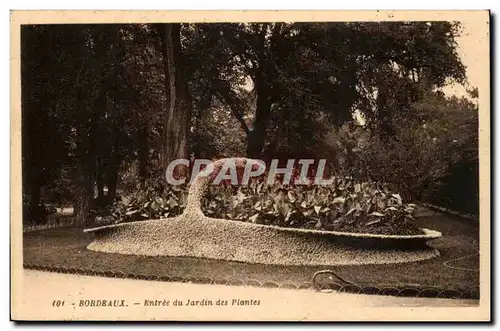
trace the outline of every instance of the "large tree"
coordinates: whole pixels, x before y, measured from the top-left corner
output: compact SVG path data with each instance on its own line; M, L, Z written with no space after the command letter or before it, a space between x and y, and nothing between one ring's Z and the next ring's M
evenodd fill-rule
M455 38L459 31L459 24L444 22L374 22L370 23L286 23L212 24L204 26L202 32L209 36L204 39L205 45L220 51L207 59L215 61L210 69L210 84L215 87L210 95L214 94L229 104L247 136L247 156L260 157L264 149L271 120L277 117L282 124L277 130L285 132L290 119L308 126L314 114L325 113L333 125L338 126L351 119L356 108L365 114L371 125L390 134L391 130L387 120L393 114L408 108L409 103L420 97L419 87L422 81L428 82L432 88L441 87L452 79L462 83L465 77L464 70L457 53ZM244 84L233 77L249 77L254 91L248 93L241 89ZM250 107L254 109L251 123L247 123L244 117ZM217 62L216 58L229 59L226 64Z
M410 111L410 105L424 97L428 90L439 88L453 81L460 83L465 83L465 69L457 52L456 38L460 32L460 25L456 22L371 22L352 24L355 44L354 51L358 55L357 74L357 86L360 92L360 97L356 105L363 113L371 128L385 135L391 135L395 134L392 117Z
M181 24L177 23L173 24L167 24L155 25L160 36L163 54L165 83L165 90L168 97L169 103L164 114L164 122L163 130L164 137L163 162L164 170L174 159L187 159L189 156L189 132L191 120L191 110L192 106L187 83L185 69L186 64L182 61L181 34ZM175 173L180 174L186 169L177 167Z

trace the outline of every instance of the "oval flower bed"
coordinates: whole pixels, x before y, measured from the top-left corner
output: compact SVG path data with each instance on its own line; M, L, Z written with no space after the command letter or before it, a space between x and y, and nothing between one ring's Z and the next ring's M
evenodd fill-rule
M425 245L426 241L438 237L440 233L430 230L424 230L425 234L413 236L389 236L373 234L340 233L328 231L288 228L211 218L205 216L201 213L188 212L173 218L124 223L84 230L95 234L94 240L86 248L95 251L130 255L153 256L172 256L193 257L252 263L283 265L307 265L311 266L385 264L415 262L440 256L436 249Z
M207 177L199 176L190 188L187 198L177 186L164 197L155 197L134 210L134 203L125 210L125 216L149 217L148 210L158 211L162 206L167 206L176 213L183 211L180 216L124 223L85 230L95 234L95 240L87 247L92 250L113 253L155 256L178 256L197 257L255 263L294 265L328 265L397 263L418 261L438 256L439 252L424 243L440 236L439 232L423 229L412 235L346 232L327 230L326 226L351 226L357 222L367 227L385 223L387 228L393 229L397 226L387 227L387 224L398 224L411 214L411 206L403 204L400 197L374 188L368 185L354 184L352 190L342 182L332 188L290 191L279 185L275 185L267 191L263 191L264 186L261 182L248 186L245 194L244 188L239 188L236 195L232 194L233 188L225 188L227 194L210 197L210 190L220 192L221 188L209 188L213 175ZM369 192L373 193L368 203L362 204L362 200ZM219 213L229 219L209 217L210 213ZM247 218L242 212L250 206L252 215ZM241 167L247 159L238 159ZM376 208L383 209L386 214L378 213ZM222 209L227 207L230 200L232 209ZM216 162L219 167L224 160ZM335 192L344 192L341 197ZM170 211L162 216L169 217Z
M412 224L415 205L410 203L403 203L400 195L389 191L385 186L372 182L359 183L349 178L337 178L332 185L326 186L300 185L282 185L278 180L272 186L260 180L250 181L248 185L242 186L225 185L209 186L207 195L202 198L201 208L204 214L211 217L285 227L324 230L330 231L392 235L414 235L423 234L422 230ZM171 217L182 214L186 204L189 186L169 186L160 193L153 189L138 192L122 199L121 203L115 206L114 215L117 222L122 222Z

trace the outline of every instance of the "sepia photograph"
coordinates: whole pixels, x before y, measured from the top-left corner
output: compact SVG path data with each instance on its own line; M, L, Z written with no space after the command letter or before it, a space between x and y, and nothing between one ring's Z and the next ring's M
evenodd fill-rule
M490 315L490 26L489 11L383 11L253 12L11 11L11 319L17 321L408 321L490 321Z

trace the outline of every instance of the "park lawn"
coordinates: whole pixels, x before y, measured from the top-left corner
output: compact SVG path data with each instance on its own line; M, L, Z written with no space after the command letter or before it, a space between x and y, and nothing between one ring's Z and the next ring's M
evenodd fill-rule
M448 263L453 268L449 268L444 265L447 261L476 253L479 235L477 222L439 213L434 215L421 217L416 220L418 226L437 230L443 232L443 237L433 241L432 245L440 251L440 257L424 261L410 263L379 265L333 266L280 266L222 261L184 257L156 257L134 256L87 251L86 247L92 240L92 235L84 233L82 228L62 228L24 233L24 267L37 269L63 271L53 267L64 267L67 271L77 273L176 281L186 281L202 283L226 283L236 285L277 286L297 288L310 288L312 276L316 271L327 269L333 270L345 280L357 284L359 288L348 286L346 290L358 291L362 288L375 287L379 289L386 288L432 289L438 292L449 290L442 295L456 296L459 291L463 298L479 298L479 255ZM336 281L342 285L347 285L341 281ZM372 293L369 288L365 293ZM409 290L408 295L413 292Z

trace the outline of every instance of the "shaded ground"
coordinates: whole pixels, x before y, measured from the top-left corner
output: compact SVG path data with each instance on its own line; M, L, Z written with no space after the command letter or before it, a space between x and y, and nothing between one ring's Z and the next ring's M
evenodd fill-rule
M82 229L55 229L24 233L24 263L26 267L57 271L107 275L117 277L132 277L146 279L153 279L241 285L242 284L261 286L278 286L296 288L307 288L311 286L312 275L317 271L325 269L333 270L344 279L359 286L355 287L339 280L335 281L349 291L358 292L360 288L375 287L363 291L367 293L378 293L380 289L393 287L399 289L409 288L419 290L434 289L435 294L428 292L428 296L433 296L442 291L441 296L473 298L479 298L479 257L477 253L479 233L477 222L439 213L428 213L418 218L416 222L418 226L437 230L443 232L443 237L432 241L432 245L440 251L441 257L419 262L384 265L345 266L323 267L278 266L209 260L194 258L129 256L88 251L85 246L92 241L91 235L83 233ZM404 295L416 295L418 291L405 290ZM324 283L332 282L325 278ZM394 294L390 290L385 294ZM458 292L442 292L445 290Z

